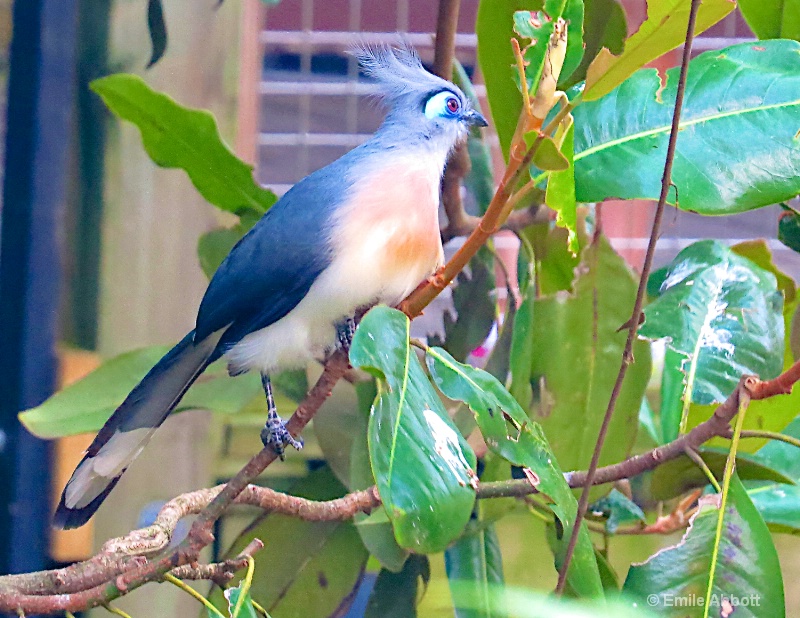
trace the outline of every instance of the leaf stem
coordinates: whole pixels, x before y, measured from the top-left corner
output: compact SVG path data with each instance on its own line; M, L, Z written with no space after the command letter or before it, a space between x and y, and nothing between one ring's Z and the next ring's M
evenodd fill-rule
M714 487L715 491L719 493L721 490L719 483L713 473L697 451L693 448L687 447L685 450L686 455L701 469L711 485Z
M691 5L676 97L662 181L661 191L654 218L648 246L629 325L628 334L619 370L600 429L579 501L576 517L570 536L555 591L557 595L562 594L566 585L568 569L572 559L583 519L588 508L589 494L597 470L602 449L628 367L634 361L632 351L642 311L648 276L651 270L661 222L671 184L671 175L679 130L680 120L697 14L701 0L691 0Z
M739 406L732 441L725 468L719 510L709 573L708 584L705 599L703 618L708 618L710 605L708 601L711 597L718 558L724 520L731 479L735 469L735 461L744 420L745 414L750 402L749 394L746 389L740 387Z
M202 595L193 588L168 572L164 576L164 580L174 585L197 600L204 605L212 614L221 618L225 618L224 614Z
M759 438L780 441L791 445L800 448L800 439L782 433L763 430L742 430L740 437L743 438Z

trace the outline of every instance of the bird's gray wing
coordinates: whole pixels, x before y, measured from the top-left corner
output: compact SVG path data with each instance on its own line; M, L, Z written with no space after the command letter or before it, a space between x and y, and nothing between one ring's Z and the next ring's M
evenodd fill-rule
M341 175L334 164L307 177L285 194L237 244L215 273L200 306L196 327L196 340L200 340L223 328L228 327L218 347L218 356L248 334L268 326L285 316L302 300L316 279L331 262L329 231L331 217L345 192Z

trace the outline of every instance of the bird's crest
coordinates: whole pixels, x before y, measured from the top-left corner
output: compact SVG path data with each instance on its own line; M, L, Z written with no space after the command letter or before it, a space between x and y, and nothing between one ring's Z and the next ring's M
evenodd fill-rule
M429 91L447 86L447 82L431 74L424 68L416 51L405 42L396 47L385 45L356 45L350 51L357 59L365 74L378 82L382 90L381 96L390 100L400 99L407 94L422 91Z

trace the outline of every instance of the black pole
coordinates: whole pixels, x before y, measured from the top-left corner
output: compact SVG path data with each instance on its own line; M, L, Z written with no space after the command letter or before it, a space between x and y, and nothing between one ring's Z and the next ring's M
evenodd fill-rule
M71 142L75 75L76 0L16 0L13 6L13 34L11 42L2 209L0 213L0 392L0 573L21 572L44 568L48 564L50 505L50 450L47 443L32 437L19 425L16 415L20 410L37 405L53 392L56 382L57 362L54 349L58 336L58 314L61 276L63 216L67 189L68 157Z

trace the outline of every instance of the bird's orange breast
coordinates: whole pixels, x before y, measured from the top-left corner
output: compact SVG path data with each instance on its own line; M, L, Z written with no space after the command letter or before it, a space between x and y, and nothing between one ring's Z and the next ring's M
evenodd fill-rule
M359 253L360 267L366 273L374 272L376 276L396 288L414 287L442 263L442 250L438 220L439 188L441 169L424 158L405 157L370 172L357 183L352 199L344 209L340 223L342 251Z

